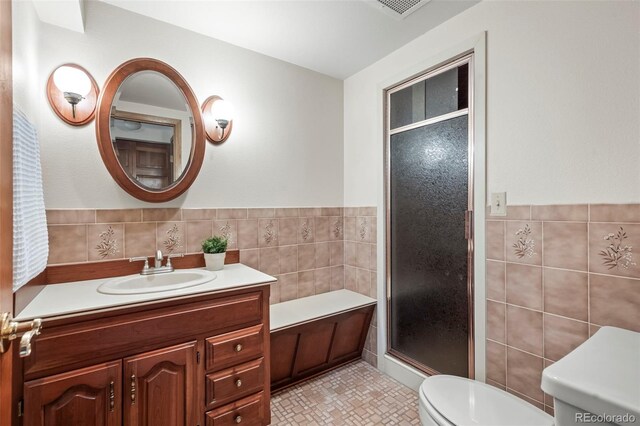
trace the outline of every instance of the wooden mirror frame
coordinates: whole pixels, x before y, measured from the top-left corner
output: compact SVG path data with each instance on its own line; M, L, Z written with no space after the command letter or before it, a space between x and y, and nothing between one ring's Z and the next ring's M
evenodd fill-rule
M148 58L136 58L123 63L113 71L104 84L98 103L98 111L96 117L96 133L100 154L108 171L121 188L134 197L143 201L156 203L169 201L181 195L192 185L200 170L204 159L205 147L205 139L203 121L198 102L191 88L186 81L174 68L159 60ZM179 179L169 186L160 190L154 190L143 186L128 175L119 162L111 139L110 126L113 99L119 88L126 78L139 71L154 71L162 74L168 78L181 90L191 110L193 118L193 141L189 161Z

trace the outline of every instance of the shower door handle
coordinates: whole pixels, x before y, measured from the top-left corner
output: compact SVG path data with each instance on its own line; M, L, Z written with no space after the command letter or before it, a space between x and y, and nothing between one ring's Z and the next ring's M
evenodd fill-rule
M472 239L473 233L473 211L469 210L465 211L465 239L468 240Z

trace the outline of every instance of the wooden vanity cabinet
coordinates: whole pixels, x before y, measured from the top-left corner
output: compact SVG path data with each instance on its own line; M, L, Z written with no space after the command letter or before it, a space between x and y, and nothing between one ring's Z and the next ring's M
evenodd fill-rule
M132 308L86 316L85 322L76 317L73 323L66 319L54 319L45 323L34 350L34 358L24 360L23 426L197 426L228 424L268 425L270 421L269 360L269 285L229 293L214 294ZM83 346L73 347L74 337ZM159 334L164 336L161 342L156 339ZM112 346L105 346L104 341L111 342ZM98 346L101 351L90 351ZM65 348L61 344L73 345Z
M197 360L196 341L185 344L153 351L127 358L123 361L124 375L123 382L124 386L123 403L124 424L130 426L170 426L183 424L188 425L197 424L196 383L196 364Z
M122 403L120 395L122 380L122 361L115 361L31 381L25 384L24 391L25 404L24 419L24 426L69 426L74 425L116 426L121 424L121 413Z

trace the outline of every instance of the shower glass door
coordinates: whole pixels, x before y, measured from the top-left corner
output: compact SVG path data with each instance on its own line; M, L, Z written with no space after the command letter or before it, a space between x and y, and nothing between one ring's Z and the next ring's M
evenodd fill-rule
M430 374L440 373L473 378L472 301L472 209L473 203L471 179L472 137L470 130L471 104L469 74L472 57L464 57L387 91L387 251L388 349L390 354Z

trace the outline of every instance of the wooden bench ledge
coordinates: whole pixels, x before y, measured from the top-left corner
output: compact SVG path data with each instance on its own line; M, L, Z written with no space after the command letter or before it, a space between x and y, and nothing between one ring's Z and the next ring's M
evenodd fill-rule
M270 306L270 328L271 332L299 325L345 312L376 304L376 300L372 298L349 290L343 289L275 304Z

